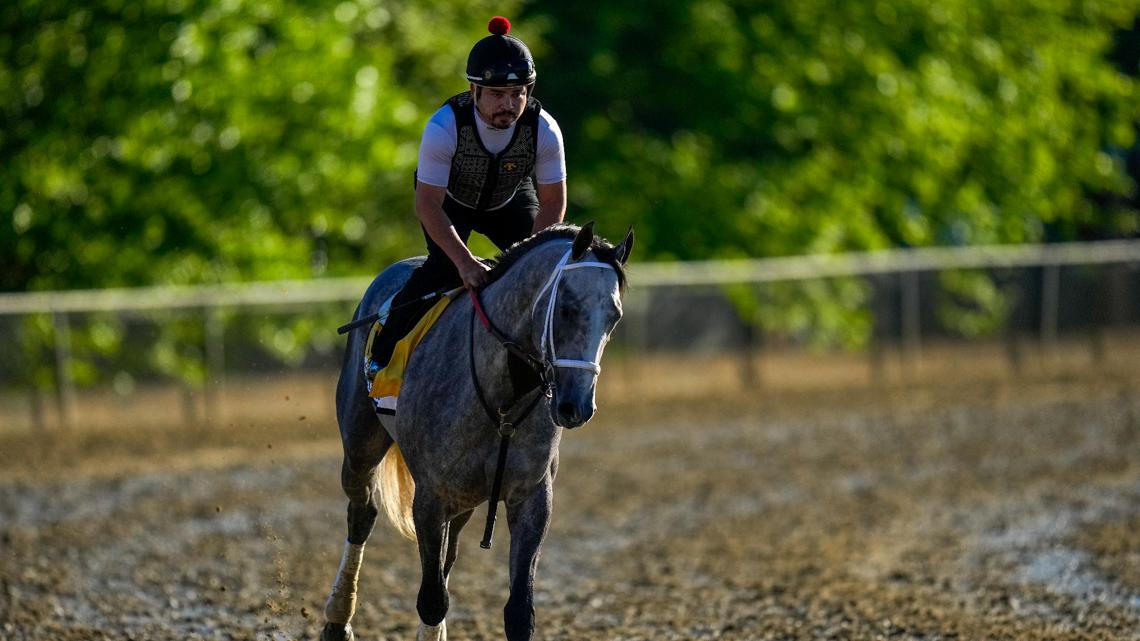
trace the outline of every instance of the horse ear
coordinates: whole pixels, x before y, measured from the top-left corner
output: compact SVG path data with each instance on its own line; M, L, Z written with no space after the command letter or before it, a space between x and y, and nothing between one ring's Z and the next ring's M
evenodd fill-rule
M594 236L593 230L594 222L591 221L582 226L573 242L572 249L572 256L573 260L579 260L586 252L592 244Z
M630 226L626 237L618 246L615 250L615 254L618 261L623 265L625 265L631 253L634 246L634 234L633 227Z

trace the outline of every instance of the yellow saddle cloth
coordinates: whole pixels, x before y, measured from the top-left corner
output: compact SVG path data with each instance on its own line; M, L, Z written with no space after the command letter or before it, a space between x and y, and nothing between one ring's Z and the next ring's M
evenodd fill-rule
M369 392L371 398L398 397L407 364L413 350L427 333L451 301L451 296L442 296L417 323L409 333L397 342L387 366L376 374ZM373 327L366 348L366 354L370 353L372 342L381 326L378 321Z

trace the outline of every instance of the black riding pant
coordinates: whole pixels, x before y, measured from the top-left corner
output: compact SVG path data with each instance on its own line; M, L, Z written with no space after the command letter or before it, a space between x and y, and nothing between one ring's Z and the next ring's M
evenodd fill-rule
M372 359L382 367L386 365L396 344L437 300L413 302L418 298L443 289L453 289L463 284L458 271L448 256L424 230L428 251L427 260L412 272L404 287L393 299L389 316L380 334L373 340ZM467 242L472 231L486 235L501 251L530 236L538 209L538 200L532 180L528 179L521 184L512 200L502 207L492 211L480 211L464 206L448 196L444 199L443 208L463 243Z

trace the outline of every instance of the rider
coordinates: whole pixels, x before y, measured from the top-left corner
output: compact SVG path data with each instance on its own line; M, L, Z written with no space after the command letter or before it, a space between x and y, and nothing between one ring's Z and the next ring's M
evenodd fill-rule
M485 235L501 250L563 219L566 207L566 171L562 135L556 122L532 96L537 73L531 53L522 41L509 35L510 22L497 15L487 25L491 34L476 43L470 52L465 70L470 89L451 98L430 117L421 139L416 176L415 210L427 240L428 256L392 301L390 315L373 343L371 371L385 367L395 345L435 301L419 299L439 290L461 285L474 291L486 282L488 267L471 253L466 244L472 230Z

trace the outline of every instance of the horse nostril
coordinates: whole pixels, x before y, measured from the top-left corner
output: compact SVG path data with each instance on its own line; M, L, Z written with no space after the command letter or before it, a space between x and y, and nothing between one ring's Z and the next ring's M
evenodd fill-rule
M578 418L576 407L573 403L567 402L563 402L558 405L558 411L561 416L571 421L576 421Z

